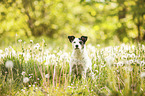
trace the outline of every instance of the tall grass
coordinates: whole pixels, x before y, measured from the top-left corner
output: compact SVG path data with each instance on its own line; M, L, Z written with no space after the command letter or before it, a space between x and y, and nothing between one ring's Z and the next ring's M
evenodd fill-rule
M5 48L5 50L0 50L0 92L3 96L7 95L30 96L37 95L35 96L46 95L60 96L63 95L72 95L77 96L75 95L95 96L99 95L104 96L108 95L115 96L120 96L124 95L128 96L135 95L139 96L141 95L145 95L145 60L144 62L145 56L144 54L145 50L145 46L140 44L131 45L123 44L119 46L111 47L113 46L102 48L98 47L100 46L95 47L89 44L87 46L88 51L89 55L92 59L93 66L93 71L95 74L95 78L93 81L89 76L86 80L74 78L70 81L69 70L69 64L70 52L64 49L60 48L52 48L46 45L44 39L42 42L35 44L30 40L30 44L26 44L22 41L20 39L18 43L16 40L16 44L13 49L12 47ZM6 66L6 61L12 61L14 65L11 69Z

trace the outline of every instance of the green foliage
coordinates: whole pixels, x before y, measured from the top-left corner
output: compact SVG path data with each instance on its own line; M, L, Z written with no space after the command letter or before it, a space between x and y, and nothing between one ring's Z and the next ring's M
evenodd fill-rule
M44 46L45 44L44 40L41 42L36 44L31 39L30 44L26 45L22 41L16 42L19 47L14 49L11 47L6 48L5 51L1 50L0 59L0 76L1 74L0 81L0 94L5 95L22 95L20 96L31 95L74 95L72 96L81 95L113 95L117 96L128 95L126 96L133 95L145 95L144 87L145 89L145 74L144 70L145 58L144 54L145 50L145 46L141 44L130 45L124 44L119 46L111 47L113 46L103 48L95 47L91 45L87 45L89 55L92 59L93 67L93 71L95 75L95 79L93 81L90 76L85 79L77 79L73 78L70 82L69 69L69 59L71 54L69 50L54 47L50 46ZM10 59L14 65L12 68L7 68L6 64ZM29 78L29 81L24 81L25 77Z
M43 0L10 0L6 1L0 1L0 22L1 20L0 27L1 25L0 32L0 44L3 46L8 43L10 40L14 42L15 34L17 33L19 37L23 39L36 37L45 36L52 39L52 40L61 38L65 38L69 35L77 35L75 36L86 35L91 38L91 42L95 44L100 43L111 44L118 43L118 41L124 42L128 42L135 39L142 40L145 38L144 31L145 26L144 23L145 15L145 10L144 0L79 0Z

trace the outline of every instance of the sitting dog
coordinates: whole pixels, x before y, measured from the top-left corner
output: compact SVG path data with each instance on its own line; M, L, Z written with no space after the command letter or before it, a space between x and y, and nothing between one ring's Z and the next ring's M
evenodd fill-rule
M88 56L86 49L85 43L87 40L87 36L81 36L81 38L75 38L75 36L68 36L69 41L72 43L73 50L70 61L69 65L70 67L70 73L68 74L78 77L78 75L80 79L82 76L85 80L87 73L90 73L91 71L91 75L93 75L92 72L92 64L90 58Z

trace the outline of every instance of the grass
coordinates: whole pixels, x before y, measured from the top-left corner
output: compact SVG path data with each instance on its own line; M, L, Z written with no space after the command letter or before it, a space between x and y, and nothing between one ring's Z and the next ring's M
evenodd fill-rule
M28 96L42 96L40 95L62 96L66 95L67 96L71 95L76 96L76 95L93 96L104 96L108 95L113 96L138 96L145 95L145 60L144 62L145 57L144 52L145 54L145 46L141 44L137 44L131 45L127 44L123 44L119 46L100 48L99 46L95 47L89 44L87 45L88 53L92 60L93 66L93 71L95 74L95 80L91 80L90 76L86 80L80 79L74 79L70 81L69 70L69 60L71 53L68 47L64 48L66 49L60 48L53 48L46 45L44 39L42 42L35 44L31 40L30 44L26 44L22 41L20 39L18 43L17 40L14 48L10 47L4 49L6 50L0 50L0 94L3 96L9 95ZM8 68L5 66L7 61L12 61L14 66L12 68ZM29 78L28 82L24 82L24 78Z

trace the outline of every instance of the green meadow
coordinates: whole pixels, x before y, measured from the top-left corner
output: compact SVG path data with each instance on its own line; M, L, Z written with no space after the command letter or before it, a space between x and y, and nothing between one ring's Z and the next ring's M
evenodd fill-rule
M145 96L145 22L145 0L1 0L0 3L0 96ZM73 51L72 44L69 42L68 37L73 35L77 38L84 36L88 36L88 40L86 42L86 46L88 54L92 62L92 70L94 74L94 79L87 77L86 79L73 77L69 75L69 63L72 51Z
M0 56L0 72L1 76L0 81L1 82L0 86L1 88L0 93L4 96L8 95L13 96L15 95L20 96L39 96L43 95L48 96L55 96L74 95L72 96L80 95L89 96L87 95L96 96L104 96L108 95L115 96L120 96L124 95L131 96L138 95L136 96L141 96L145 95L145 74L144 70L145 62L144 60L145 56L144 54L145 50L145 46L142 44L122 44L118 46L112 46L101 48L100 49L100 45L96 46L96 47L90 44L87 44L87 50L92 61L93 65L92 64L93 69L92 69L95 75L95 79L93 80L88 76L86 80L82 79L73 78L73 80L70 80L69 71L69 61L71 52L64 48L60 48L58 47L52 48L46 45L44 40L39 43L35 43L31 40L27 46L23 41L19 40L18 41L16 46L19 46L19 50L17 47L15 49L10 46L4 50L0 50L1 55ZM69 45L64 45L68 48L72 49Z

